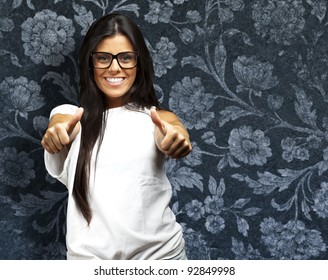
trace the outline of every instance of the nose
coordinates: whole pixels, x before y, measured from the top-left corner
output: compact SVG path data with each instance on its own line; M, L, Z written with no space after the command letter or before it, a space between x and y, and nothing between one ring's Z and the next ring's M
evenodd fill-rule
M121 70L121 68L117 60L117 58L113 58L112 62L109 68L109 70L113 71L117 71Z

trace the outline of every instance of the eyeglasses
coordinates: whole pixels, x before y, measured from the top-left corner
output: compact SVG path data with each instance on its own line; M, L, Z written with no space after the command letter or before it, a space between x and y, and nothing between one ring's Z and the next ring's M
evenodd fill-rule
M122 52L115 55L105 52L95 52L91 54L92 59L93 67L99 69L105 69L110 67L112 63L113 60L116 59L119 65L122 69L129 69L134 68L137 64L137 60L138 54L135 52Z

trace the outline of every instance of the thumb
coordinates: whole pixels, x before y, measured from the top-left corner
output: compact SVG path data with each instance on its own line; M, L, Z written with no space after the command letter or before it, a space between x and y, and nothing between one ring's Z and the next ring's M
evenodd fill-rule
M77 123L81 120L84 110L82 107L79 107L68 124L68 128L67 130L69 136L73 131Z
M155 108L151 108L150 111L150 115L153 122L159 129L163 136L167 135L166 134L166 129L165 122L161 120L161 119L158 114Z

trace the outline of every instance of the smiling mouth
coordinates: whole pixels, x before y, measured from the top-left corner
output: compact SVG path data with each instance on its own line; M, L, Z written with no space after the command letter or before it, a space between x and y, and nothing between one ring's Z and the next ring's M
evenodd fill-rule
M112 84L119 84L123 82L124 80L124 78L105 78L106 81Z

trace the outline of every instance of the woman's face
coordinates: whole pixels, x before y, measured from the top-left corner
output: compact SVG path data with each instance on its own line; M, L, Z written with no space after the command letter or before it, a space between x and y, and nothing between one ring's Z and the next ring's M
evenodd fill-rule
M104 94L107 98L107 102L108 108L121 107L123 104L122 98L132 86L136 78L137 71L137 67L129 69L122 69L118 63L117 59L113 59L111 64L109 68L105 69L101 69L93 68L94 79L98 87ZM105 38L98 44L93 52L103 52L110 53L114 55L124 52L133 52L134 50L133 45L127 37L123 35L118 34L113 36Z

